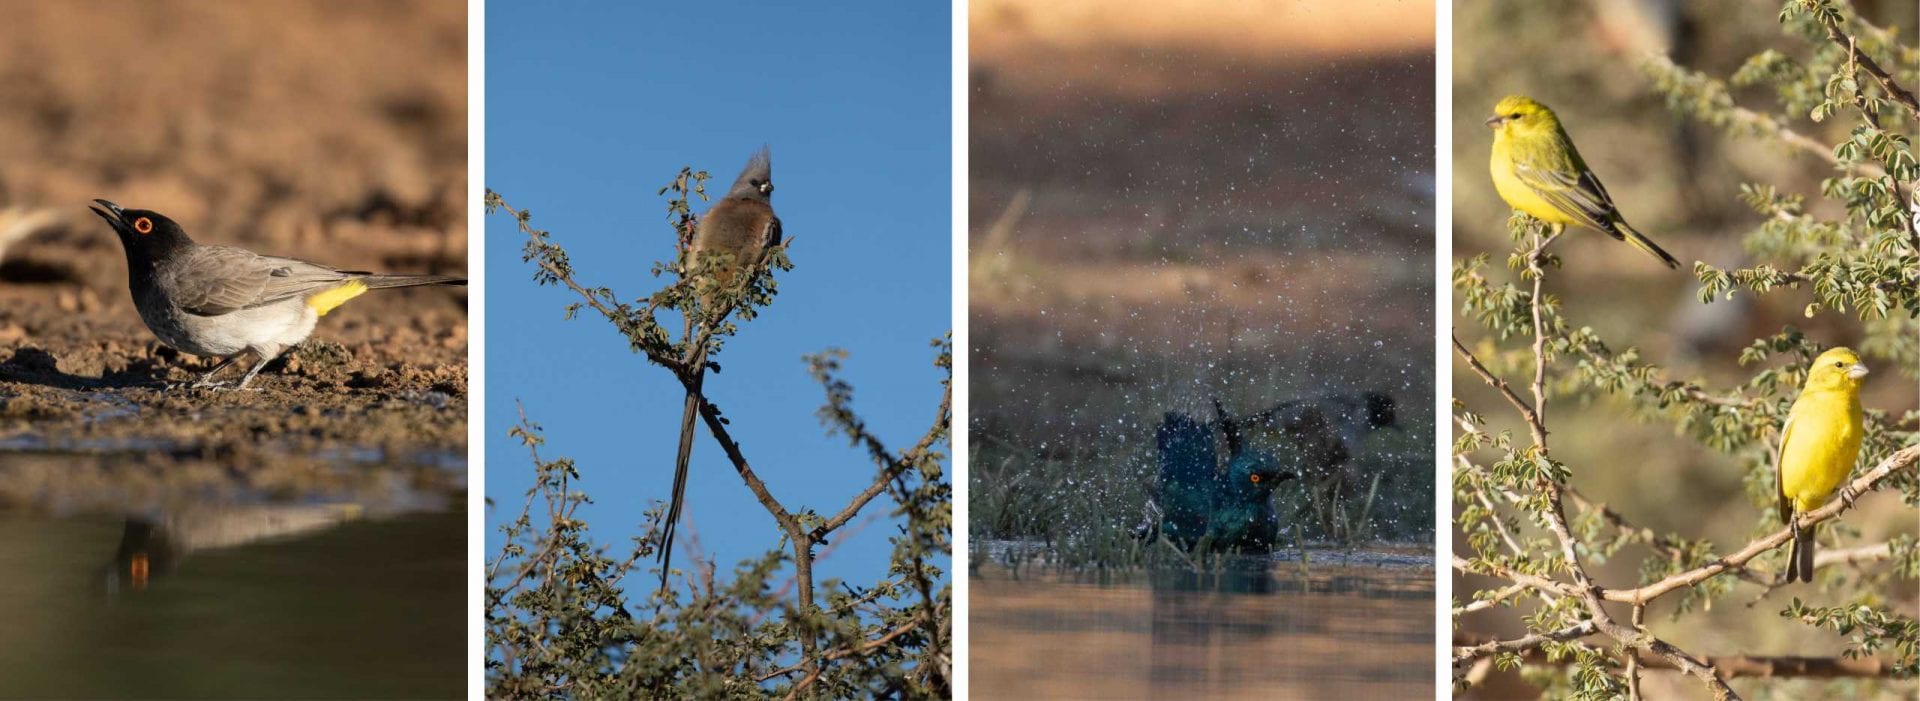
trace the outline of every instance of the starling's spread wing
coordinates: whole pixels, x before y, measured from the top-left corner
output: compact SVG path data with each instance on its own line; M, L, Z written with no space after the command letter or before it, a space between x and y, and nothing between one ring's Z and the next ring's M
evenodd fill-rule
M1169 411L1155 433L1159 463L1158 479L1158 502L1163 512L1163 532L1177 540L1190 541L1205 532L1218 480L1216 451L1212 429L1189 415Z
M1623 236L1610 225L1616 207L1596 176L1575 157L1571 160L1549 158L1540 153L1516 153L1513 168L1514 176L1557 209L1588 227L1608 233L1618 240Z
M196 246L174 259L161 274L161 283L169 288L175 306L195 315L216 316L306 295L332 287L353 278L355 274L295 259L259 255L243 249L219 246Z

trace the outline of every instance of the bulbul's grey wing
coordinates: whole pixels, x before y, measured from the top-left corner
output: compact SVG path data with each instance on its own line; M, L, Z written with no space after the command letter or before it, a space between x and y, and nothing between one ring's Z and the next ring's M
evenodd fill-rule
M351 278L350 274L327 267L294 259L259 255L243 249L219 246L196 246L190 251L175 258L160 280L168 289L174 305L190 313L203 316L216 316L302 296L337 285Z

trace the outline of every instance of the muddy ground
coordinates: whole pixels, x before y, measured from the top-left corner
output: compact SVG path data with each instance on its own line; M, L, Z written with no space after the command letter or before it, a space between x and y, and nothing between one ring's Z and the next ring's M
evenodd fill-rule
M168 214L201 243L234 245L350 269L463 275L466 268L466 4L447 0L413 3L0 2L0 158L0 462L27 463L26 456L75 455L104 471L122 464L298 471L352 463L465 466L467 397L467 288L439 287L373 291L324 317L309 342L256 377L253 392L178 387L216 363L160 345L133 310L122 249L111 230L85 208L94 197Z

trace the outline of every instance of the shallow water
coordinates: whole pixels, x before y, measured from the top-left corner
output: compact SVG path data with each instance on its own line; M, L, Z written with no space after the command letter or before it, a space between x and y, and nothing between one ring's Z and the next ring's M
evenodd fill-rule
M976 699L1045 698L1105 699L1162 698L1359 699L1432 698L1434 573L1431 566L1407 566L1405 556L1391 554L1356 565L1238 562L1222 571L1167 570L1106 576L977 566L971 579L970 607L971 691Z
M287 468L247 470L186 462L121 462L109 456L0 453L0 698L454 698L465 696L465 503L456 479L422 479L444 471L341 466L303 469L298 474L323 475L301 484Z

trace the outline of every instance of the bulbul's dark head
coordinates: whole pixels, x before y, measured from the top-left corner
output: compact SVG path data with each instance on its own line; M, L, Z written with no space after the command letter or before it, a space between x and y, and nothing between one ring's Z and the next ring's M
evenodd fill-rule
M765 145L750 158L726 196L729 199L745 199L768 202L774 190L771 173L770 150Z
M130 261L156 259L193 243L179 224L154 211L125 209L109 201L96 199L91 211L107 221L117 234L125 249Z

